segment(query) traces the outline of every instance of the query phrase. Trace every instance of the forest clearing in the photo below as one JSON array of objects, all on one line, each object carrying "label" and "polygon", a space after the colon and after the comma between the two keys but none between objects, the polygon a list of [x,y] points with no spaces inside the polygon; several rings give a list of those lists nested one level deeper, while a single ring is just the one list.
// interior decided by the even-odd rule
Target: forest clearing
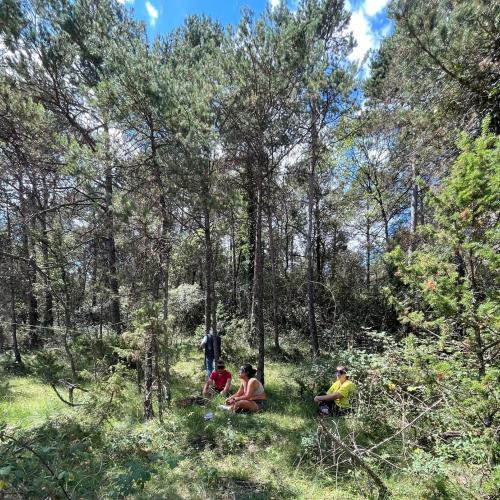
[{"label": "forest clearing", "polygon": [[500,2],[496,0],[324,0],[203,2],[192,0],[179,21],[174,3],[137,0],[0,0],[0,499],[318,499],[365,498],[489,500],[500,497],[500,251]]}]

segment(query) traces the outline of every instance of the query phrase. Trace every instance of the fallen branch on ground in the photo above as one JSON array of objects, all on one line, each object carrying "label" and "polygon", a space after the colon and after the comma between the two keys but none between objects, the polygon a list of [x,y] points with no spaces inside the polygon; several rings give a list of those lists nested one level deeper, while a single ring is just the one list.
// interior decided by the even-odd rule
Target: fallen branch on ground
[{"label": "fallen branch on ground", "polygon": [[375,472],[359,455],[354,452],[338,438],[328,429],[327,429],[324,424],[320,419],[320,426],[329,436],[336,445],[351,458],[353,462],[359,465],[373,480],[377,486],[381,497],[384,498],[388,497],[390,495],[390,491],[381,478]]}]

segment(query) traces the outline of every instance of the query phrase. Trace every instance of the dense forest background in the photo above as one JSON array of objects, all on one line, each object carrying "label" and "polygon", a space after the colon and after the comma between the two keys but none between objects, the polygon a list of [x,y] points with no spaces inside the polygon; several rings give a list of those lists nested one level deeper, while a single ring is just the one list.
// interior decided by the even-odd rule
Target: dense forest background
[{"label": "dense forest background", "polygon": [[[497,1],[395,0],[388,7],[395,30],[361,68],[347,57],[355,46],[343,0],[303,0],[291,11],[284,2],[258,16],[243,10],[239,26],[225,28],[206,16],[193,16],[171,34],[151,40],[123,6],[112,0],[1,0],[0,5],[0,306],[1,396],[14,405],[8,381],[35,380],[46,388],[44,397],[65,400],[65,416],[26,429],[0,413],[0,489],[10,498],[102,498],[139,495],[145,498],[224,497],[220,484],[236,498],[329,497],[325,490],[264,489],[263,496],[246,496],[214,470],[196,474],[197,491],[149,490],[158,460],[139,453],[130,463],[134,444],[123,445],[108,467],[99,469],[89,443],[97,450],[139,389],[140,425],[149,419],[166,432],[177,412],[173,400],[189,392],[187,377],[203,373],[193,350],[210,327],[222,340],[222,356],[230,363],[254,362],[279,415],[294,413],[280,390],[303,406],[314,428],[295,432],[293,469],[309,466],[327,485],[336,460],[335,488],[358,495],[397,494],[391,476],[423,477],[420,491],[407,483],[401,498],[493,497],[499,493],[498,257],[500,170],[500,5]],[[336,362],[348,364],[359,391],[356,417],[339,426],[315,425],[311,395],[331,379]],[[231,439],[205,440],[208,431],[189,424],[199,434],[195,448],[237,454],[250,444],[270,422],[254,420],[254,435],[237,426]],[[175,439],[147,446],[173,450]],[[180,470],[175,459],[162,457],[171,471]],[[81,478],[94,474],[93,486]]]}]

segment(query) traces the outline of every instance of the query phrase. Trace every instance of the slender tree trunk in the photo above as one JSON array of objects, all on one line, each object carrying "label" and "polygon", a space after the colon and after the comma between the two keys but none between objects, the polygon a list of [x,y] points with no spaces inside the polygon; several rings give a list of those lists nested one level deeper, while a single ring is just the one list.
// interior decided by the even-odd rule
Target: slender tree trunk
[{"label": "slender tree trunk", "polygon": [[158,341],[157,323],[152,327],[153,333],[152,332],[153,338],[154,366],[157,389],[158,416],[160,422],[163,422],[163,380],[160,364],[160,357]]},{"label": "slender tree trunk", "polygon": [[285,262],[284,275],[286,280],[288,276],[288,272],[290,257],[289,259],[290,254],[289,249],[289,239],[290,241],[289,232],[289,231],[288,209],[285,202],[285,225],[284,229],[285,241]]},{"label": "slender tree trunk", "polygon": [[246,185],[247,211],[248,230],[247,235],[248,259],[247,277],[248,293],[248,304],[247,306],[252,325],[253,323],[253,318],[254,308],[253,299],[254,295],[253,291],[254,283],[254,267],[255,263],[256,231],[255,223],[256,219],[256,209],[255,182],[253,168],[250,160],[246,170]]},{"label": "slender tree trunk", "polygon": [[370,232],[371,226],[371,221],[369,213],[369,208],[368,206],[366,217],[366,287],[368,292],[370,290],[371,282],[371,241],[371,236]]},{"label": "slender tree trunk", "polygon": [[230,233],[231,241],[230,245],[231,247],[231,260],[232,282],[232,310],[234,314],[238,308],[237,283],[237,270],[236,247],[235,228],[234,211],[235,210],[231,209],[231,235]]},{"label": "slender tree trunk", "polygon": [[[208,335],[212,326],[212,299],[213,295],[212,290],[212,262],[213,262],[210,221],[210,212],[207,204],[205,204],[204,211],[204,226],[205,248],[205,284],[206,288],[205,295],[205,334]],[[208,196],[207,192],[204,197]]]},{"label": "slender tree trunk", "polygon": [[278,311],[277,282],[276,260],[273,229],[271,208],[268,205],[268,220],[269,242],[269,248],[271,264],[271,270],[272,274],[271,279],[272,292],[273,312],[274,340],[274,346],[277,351],[280,351],[279,336]]},{"label": "slender tree trunk", "polygon": [[[21,354],[18,346],[17,333],[17,319],[16,308],[15,293],[14,278],[13,274],[14,270],[14,264],[11,258],[11,262],[9,276],[10,301],[11,317],[11,325],[12,347],[17,364],[22,364]],[[10,253],[12,254],[12,234],[9,210],[7,207],[6,213],[8,248]]]},{"label": "slender tree trunk", "polygon": [[215,260],[212,251],[212,278],[211,282],[212,290],[212,325],[214,337],[214,358],[216,362],[221,356],[221,340],[218,333],[217,322],[217,300],[215,284],[216,280],[215,265],[214,263],[218,260],[217,256],[218,256],[217,246],[216,244],[215,253]]},{"label": "slender tree trunk", "polygon": [[27,215],[28,209],[26,197],[26,193],[22,173],[19,176],[19,187],[20,205],[22,220],[22,246],[26,264],[24,272],[26,281],[27,282],[25,296],[26,308],[28,312],[29,336],[29,344],[31,348],[39,347],[41,342],[37,331],[38,323],[38,304],[34,289],[36,282],[36,275],[33,264],[35,262],[32,250],[33,249],[31,239],[29,232],[29,225]]},{"label": "slender tree trunk", "polygon": [[412,187],[411,192],[410,215],[410,235],[409,256],[415,250],[416,244],[416,232],[418,221],[418,190],[417,177],[416,164],[414,160],[412,163]]},{"label": "slender tree trunk", "polygon": [[95,237],[92,243],[92,269],[91,274],[92,272],[91,281],[91,306],[94,311],[97,308],[98,302],[97,290],[98,278],[98,264],[99,254],[98,239],[99,238]]},{"label": "slender tree trunk", "polygon": [[17,333],[17,319],[15,301],[15,290],[12,278],[10,280],[10,295],[11,317],[11,327],[12,343],[12,347],[14,354],[16,363],[22,364],[22,360],[20,351],[18,346]]},{"label": "slender tree trunk", "polygon": [[49,246],[47,222],[47,215],[46,210],[48,209],[49,201],[49,192],[45,177],[43,180],[43,201],[42,212],[40,217],[42,233],[41,243],[44,268],[45,268],[44,283],[45,287],[44,292],[45,297],[44,302],[43,325],[45,329],[52,329],[54,321],[53,314],[53,299],[51,286],[49,254]]},{"label": "slender tree trunk", "polygon": [[144,415],[145,419],[150,419],[154,417],[153,406],[153,397],[152,393],[153,389],[153,369],[154,347],[153,333],[150,326],[145,337],[145,350],[144,373],[144,398],[143,402],[144,408]]},{"label": "slender tree trunk", "polygon": [[[161,221],[162,226],[160,242],[160,265],[161,279],[163,291],[163,316],[167,330],[166,333],[166,348],[163,354],[166,391],[167,402],[171,400],[170,371],[169,341],[168,322],[169,300],[169,281],[170,251],[169,234],[171,226],[170,214],[161,173],[160,166],[158,163],[156,138],[151,127],[150,140],[155,181],[159,192],[159,201]],[[156,360],[157,369],[158,401],[162,401],[161,369],[158,365],[158,361],[160,357],[158,339],[156,334],[152,340],[153,345],[152,347]],[[159,407],[159,416],[162,417],[162,409]]]},{"label": "slender tree trunk", "polygon": [[323,270],[321,250],[322,243],[321,234],[321,220],[320,213],[319,198],[315,202],[315,208],[314,212],[315,222],[315,244],[316,266],[316,279],[319,283],[323,283]]},{"label": "slender tree trunk", "polygon": [[165,334],[165,351],[163,356],[164,360],[165,388],[166,393],[165,396],[167,403],[169,404],[171,400],[171,385],[170,362],[170,333],[168,320],[169,308],[169,290],[170,268],[170,246],[167,252],[164,273],[164,306],[163,311],[166,331]]},{"label": "slender tree trunk", "polygon": [[257,191],[257,207],[255,230],[256,228],[255,239],[255,255],[254,278],[254,294],[255,314],[256,330],[258,341],[258,354],[257,377],[263,385],[264,383],[265,333],[264,328],[264,291],[263,268],[262,228],[263,192],[263,181],[262,177],[263,165],[259,165],[259,170],[257,173],[256,185]]},{"label": "slender tree trunk", "polygon": [[213,336],[214,358],[216,362],[220,356],[219,341],[217,329],[216,306],[215,281],[214,276],[214,266],[213,247],[211,229],[212,220],[210,206],[209,207],[210,197],[211,165],[210,160],[206,160],[203,184],[204,218],[205,251],[206,287],[206,296],[205,325],[207,335],[212,328]]},{"label": "slender tree trunk", "polygon": [[318,133],[316,124],[317,116],[317,112],[315,104],[311,104],[311,160],[308,178],[308,224],[306,248],[307,258],[307,285],[308,307],[309,329],[312,352],[315,357],[320,354],[315,313],[315,299],[314,280],[313,257],[313,232],[314,220],[313,215],[316,179],[315,173],[318,160]]},{"label": "slender tree trunk", "polygon": [[119,290],[119,283],[117,273],[117,261],[115,240],[113,200],[113,178],[112,161],[109,151],[109,133],[107,125],[105,127],[106,140],[105,149],[106,147],[105,170],[105,219],[107,235],[106,236],[106,246],[108,262],[109,285],[111,293],[110,304],[110,308],[111,324],[113,329],[117,334],[121,334],[122,330]]},{"label": "slender tree trunk", "polygon": [[72,375],[72,379],[73,383],[76,383],[77,377],[75,361],[69,343],[69,338],[71,335],[72,324],[71,317],[71,297],[69,285],[65,268],[63,262],[60,262],[60,268],[64,294],[64,323],[63,344],[64,350],[68,358],[70,364]]}]

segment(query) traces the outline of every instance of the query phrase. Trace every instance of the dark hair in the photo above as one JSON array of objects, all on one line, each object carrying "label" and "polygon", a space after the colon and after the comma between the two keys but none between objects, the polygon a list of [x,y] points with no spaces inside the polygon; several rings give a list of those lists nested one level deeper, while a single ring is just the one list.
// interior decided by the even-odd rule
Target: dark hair
[{"label": "dark hair", "polygon": [[244,364],[239,370],[247,374],[249,378],[253,378],[255,375],[257,371],[257,370],[254,369],[251,364]]}]

